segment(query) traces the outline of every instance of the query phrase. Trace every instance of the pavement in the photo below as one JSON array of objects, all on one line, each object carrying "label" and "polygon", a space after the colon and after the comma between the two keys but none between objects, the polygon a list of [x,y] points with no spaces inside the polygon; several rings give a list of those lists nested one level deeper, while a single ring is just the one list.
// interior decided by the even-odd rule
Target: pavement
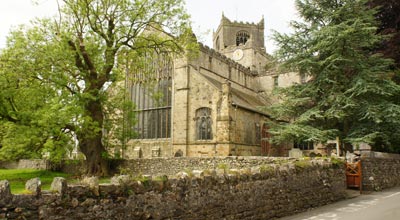
[{"label": "pavement", "polygon": [[[361,195],[360,190],[347,189],[346,192],[347,196],[346,194],[346,199],[351,199],[357,197]],[[369,194],[368,192],[367,194]]]},{"label": "pavement", "polygon": [[362,194],[357,190],[347,190],[348,199],[335,203],[310,210],[306,212],[278,219],[280,220],[400,220],[400,187],[390,189],[379,192],[363,192]]}]

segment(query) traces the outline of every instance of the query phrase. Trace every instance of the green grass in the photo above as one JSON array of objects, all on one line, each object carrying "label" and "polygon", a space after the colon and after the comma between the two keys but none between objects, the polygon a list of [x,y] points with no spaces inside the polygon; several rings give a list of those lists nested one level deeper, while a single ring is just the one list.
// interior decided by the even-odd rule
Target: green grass
[{"label": "green grass", "polygon": [[54,177],[58,177],[71,178],[71,175],[59,172],[55,172],[43,170],[27,169],[0,169],[0,180],[7,180],[10,182],[11,192],[14,194],[19,194],[26,193],[25,188],[25,184],[27,180],[37,177],[39,177],[41,181],[42,185],[42,190],[49,190]]}]

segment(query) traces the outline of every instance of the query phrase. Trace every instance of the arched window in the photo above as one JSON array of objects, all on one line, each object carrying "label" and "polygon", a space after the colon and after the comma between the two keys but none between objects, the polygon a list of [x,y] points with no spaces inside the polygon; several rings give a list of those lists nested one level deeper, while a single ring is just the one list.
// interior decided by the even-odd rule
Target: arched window
[{"label": "arched window", "polygon": [[212,124],[211,113],[211,109],[206,107],[204,107],[196,110],[196,126],[197,140],[211,140],[212,138]]},{"label": "arched window", "polygon": [[245,31],[239,31],[238,33],[237,31],[236,38],[236,44],[238,47],[241,43],[242,44],[244,45],[250,37],[249,33]]},{"label": "arched window", "polygon": [[135,112],[136,120],[130,120],[128,126],[132,128],[128,136],[138,139],[146,139],[171,138],[171,121],[172,83],[173,63],[171,57],[164,54],[150,55],[143,55],[138,61],[142,65],[138,65],[127,78],[131,80],[131,100],[136,106]]}]

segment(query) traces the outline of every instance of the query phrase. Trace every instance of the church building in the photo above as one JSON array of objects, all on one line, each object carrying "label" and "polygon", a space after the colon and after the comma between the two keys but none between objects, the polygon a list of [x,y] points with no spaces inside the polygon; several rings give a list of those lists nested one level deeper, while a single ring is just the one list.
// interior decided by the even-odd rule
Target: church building
[{"label": "church building", "polygon": [[283,86],[302,81],[301,77],[296,74],[277,75],[266,68],[270,61],[269,56],[266,52],[264,41],[264,19],[257,23],[247,23],[232,21],[222,15],[221,23],[213,35],[213,48],[201,45],[199,54],[196,58],[182,57],[175,59],[163,57],[156,58],[151,62],[158,67],[153,74],[143,74],[128,80],[127,86],[130,93],[130,98],[136,105],[136,111],[137,121],[128,126],[134,134],[124,147],[122,154],[124,158],[178,157],[243,156],[287,156],[292,146],[274,146],[268,142],[270,136],[267,123],[270,119],[269,113],[264,112],[262,107],[270,105],[273,100],[270,93],[275,86]]}]

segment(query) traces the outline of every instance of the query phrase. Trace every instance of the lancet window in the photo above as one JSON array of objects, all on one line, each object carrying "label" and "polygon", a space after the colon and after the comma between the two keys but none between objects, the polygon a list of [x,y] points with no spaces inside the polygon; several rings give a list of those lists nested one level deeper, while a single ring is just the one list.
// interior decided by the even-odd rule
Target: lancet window
[{"label": "lancet window", "polygon": [[212,126],[211,109],[206,107],[204,107],[196,110],[196,124],[197,136],[197,140],[211,140],[212,138]]}]

